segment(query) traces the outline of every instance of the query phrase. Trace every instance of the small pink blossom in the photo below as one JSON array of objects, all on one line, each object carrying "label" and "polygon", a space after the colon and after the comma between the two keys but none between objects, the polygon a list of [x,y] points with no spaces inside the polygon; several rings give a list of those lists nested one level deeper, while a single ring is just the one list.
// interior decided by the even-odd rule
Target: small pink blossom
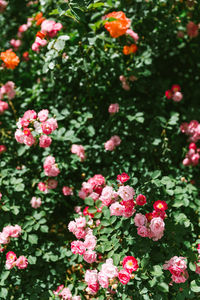
[{"label": "small pink blossom", "polygon": [[108,111],[110,114],[114,114],[118,112],[119,110],[119,104],[117,103],[113,103],[115,104],[110,104],[109,109],[108,107]]},{"label": "small pink blossom", "polygon": [[15,263],[18,268],[18,269],[22,269],[27,268],[28,262],[27,258],[24,256],[20,256],[16,261],[16,263]]},{"label": "small pink blossom", "polygon": [[89,263],[92,263],[96,261],[97,257],[97,255],[95,251],[91,250],[87,250],[83,255],[84,260]]},{"label": "small pink blossom", "polygon": [[41,198],[32,197],[32,198],[30,202],[32,207],[36,209],[41,206],[42,203]]},{"label": "small pink blossom", "polygon": [[68,196],[73,195],[73,189],[72,188],[67,186],[63,186],[62,191],[64,196]]}]

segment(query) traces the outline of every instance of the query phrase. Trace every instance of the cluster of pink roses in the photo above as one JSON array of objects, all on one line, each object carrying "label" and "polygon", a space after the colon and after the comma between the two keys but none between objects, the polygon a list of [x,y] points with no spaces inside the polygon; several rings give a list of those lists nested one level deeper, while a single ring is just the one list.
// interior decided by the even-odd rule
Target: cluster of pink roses
[{"label": "cluster of pink roses", "polygon": [[[20,226],[19,225],[11,226],[13,225],[9,225],[5,227],[4,227],[2,231],[1,233],[0,231],[0,245],[4,245],[9,243],[10,242],[10,238],[18,238],[21,233],[22,230]],[[3,248],[0,247],[1,249],[1,253],[3,250]]]},{"label": "cluster of pink roses", "polygon": [[197,148],[196,144],[194,143],[190,143],[189,147],[189,151],[188,151],[184,160],[183,161],[183,165],[186,166],[192,165],[190,166],[196,166],[199,162],[200,156],[199,152],[200,154],[200,148]]},{"label": "cluster of pink roses", "polygon": [[0,100],[2,100],[5,94],[6,96],[7,94],[8,99],[10,99],[10,100],[14,98],[16,93],[14,87],[15,89],[15,85],[14,82],[10,81],[6,82],[0,89]]},{"label": "cluster of pink roses", "polygon": [[135,215],[134,222],[137,227],[137,234],[143,237],[147,237],[153,240],[154,241],[161,239],[164,233],[165,225],[164,221],[163,221],[166,216],[165,210],[167,209],[167,205],[165,201],[164,201],[159,200],[154,203],[153,208],[154,206],[154,210],[152,213],[148,213],[145,215],[139,213]]},{"label": "cluster of pink roses", "polygon": [[19,269],[23,269],[27,268],[28,262],[27,258],[24,256],[20,256],[17,258],[16,254],[14,252],[10,251],[6,254],[6,268],[10,270],[11,269],[16,266]]},{"label": "cluster of pink roses", "polygon": [[28,146],[33,146],[36,142],[38,138],[39,140],[39,145],[41,148],[45,148],[50,146],[52,141],[51,137],[47,136],[49,135],[58,128],[57,122],[56,119],[52,118],[48,118],[49,111],[46,109],[42,109],[38,114],[33,110],[29,110],[25,112],[22,118],[19,118],[19,122],[18,120],[17,125],[18,128],[15,133],[15,138],[19,143],[24,144]]},{"label": "cluster of pink roses", "polygon": [[64,285],[60,285],[60,287],[59,285],[56,291],[53,291],[54,295],[59,297],[60,298],[64,300],[81,300],[81,297],[79,296],[72,296],[71,292],[69,288],[64,287]]},{"label": "cluster of pink roses", "polygon": [[168,261],[167,260],[163,266],[164,271],[165,270],[169,270],[172,275],[171,277],[172,281],[172,282],[179,283],[183,283],[187,280],[189,276],[187,270],[186,272],[187,267],[187,264],[185,260],[185,257],[181,257],[175,256]]},{"label": "cluster of pink roses", "polygon": [[86,157],[85,156],[85,151],[83,146],[81,145],[73,144],[71,148],[71,153],[75,154],[82,160],[80,161],[84,161]]},{"label": "cluster of pink roses", "polygon": [[[60,171],[57,164],[55,162],[55,158],[52,156],[47,156],[43,165],[44,171],[46,176],[51,177],[56,177],[60,172]],[[54,189],[57,187],[58,183],[58,181],[54,179],[50,178],[49,178],[45,181],[47,182],[39,182],[38,185],[39,190],[43,192],[48,193],[49,188],[50,189]]]},{"label": "cluster of pink roses", "polygon": [[[73,254],[76,254],[83,255],[83,258],[86,262],[91,263],[95,262],[97,258],[97,254],[94,250],[96,246],[96,238],[93,234],[93,231],[86,225],[90,225],[86,221],[85,217],[80,216],[79,218],[75,219],[75,221],[70,221],[69,225],[68,223],[68,228],[70,232],[71,232],[75,235],[78,240],[71,243],[71,250]],[[84,239],[84,242],[80,241],[80,239]]]},{"label": "cluster of pink roses", "polygon": [[121,142],[121,140],[119,136],[115,135],[116,136],[112,136],[104,145],[105,150],[108,151],[112,151],[117,147],[115,146],[119,146]]},{"label": "cluster of pink roses", "polygon": [[115,104],[110,104],[109,109],[108,107],[108,112],[112,115],[118,112],[119,110],[119,104],[117,103],[113,103]]},{"label": "cluster of pink roses", "polygon": [[50,38],[54,37],[57,33],[57,32],[61,30],[63,26],[62,25],[61,23],[56,23],[55,21],[51,20],[44,20],[41,24],[41,30],[37,36],[36,34],[36,37],[35,41],[32,46],[32,50],[38,52],[40,51],[40,47],[42,47],[46,46],[47,42],[48,41],[43,38],[46,36]]},{"label": "cluster of pink roses", "polygon": [[174,100],[176,102],[180,102],[182,100],[183,96],[181,92],[180,91],[181,89],[179,85],[175,84],[174,84],[171,89],[172,90],[169,90],[165,91],[165,95],[167,99],[171,99],[171,97],[173,101]]},{"label": "cluster of pink roses", "polygon": [[185,123],[187,122],[182,123],[180,127],[181,132],[184,133],[189,136],[189,141],[196,143],[200,138],[200,123],[198,121],[194,120],[190,121],[190,123]]},{"label": "cluster of pink roses", "polygon": [[90,294],[95,295],[98,291],[100,287],[108,289],[110,284],[113,288],[118,285],[117,284],[117,280],[115,280],[116,284],[113,284],[114,280],[112,280],[118,278],[121,283],[125,285],[129,282],[132,276],[131,275],[132,272],[137,270],[138,268],[138,263],[136,259],[132,256],[128,256],[123,259],[123,269],[119,271],[117,267],[113,264],[113,259],[111,258],[107,259],[105,263],[101,265],[101,270],[99,273],[96,269],[94,270],[87,270],[85,274],[85,280],[88,286],[85,290]]},{"label": "cluster of pink roses", "polygon": [[105,178],[100,174],[96,174],[86,182],[84,182],[82,183],[82,187],[80,191],[79,192],[79,197],[83,199],[87,198],[85,197],[89,197],[91,198],[95,201],[98,200],[101,194],[102,190],[105,185]]},{"label": "cluster of pink roses", "polygon": [[2,101],[4,97],[4,95],[7,95],[8,99],[10,100],[14,98],[15,96],[15,92],[14,88],[15,86],[14,82],[10,81],[7,82],[7,83],[3,85],[0,89],[0,114],[1,114],[6,110],[8,109],[8,103],[4,101]]},{"label": "cluster of pink roses", "polygon": [[133,82],[138,79],[133,75],[128,77],[123,76],[125,75],[120,75],[119,77],[119,81],[120,80],[122,84],[122,88],[127,91],[131,90],[130,89],[130,86],[129,81]]},{"label": "cluster of pink roses", "polygon": [[36,209],[41,206],[42,203],[41,198],[37,197],[39,198],[33,197],[32,198],[30,202],[32,207]]}]

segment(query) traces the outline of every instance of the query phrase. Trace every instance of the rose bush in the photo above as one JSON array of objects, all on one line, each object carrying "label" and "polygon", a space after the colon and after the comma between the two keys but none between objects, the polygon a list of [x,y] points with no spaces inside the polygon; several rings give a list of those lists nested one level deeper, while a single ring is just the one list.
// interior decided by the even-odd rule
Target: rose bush
[{"label": "rose bush", "polygon": [[120,1],[76,0],[0,1],[1,38],[0,43],[0,167],[0,299],[74,299],[156,299],[198,299],[200,294],[199,263],[199,217],[200,213],[199,198],[199,151],[200,145],[198,67],[200,63],[199,50],[199,3],[194,1]]}]

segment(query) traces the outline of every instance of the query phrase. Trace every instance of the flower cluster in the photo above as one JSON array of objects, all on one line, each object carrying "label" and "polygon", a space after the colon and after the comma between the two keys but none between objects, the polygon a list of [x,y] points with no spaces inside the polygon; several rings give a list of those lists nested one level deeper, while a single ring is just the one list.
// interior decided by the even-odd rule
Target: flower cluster
[{"label": "flower cluster", "polygon": [[84,182],[82,183],[82,187],[80,191],[79,192],[79,197],[83,199],[87,198],[85,197],[89,197],[91,198],[95,201],[98,200],[101,194],[102,190],[105,185],[105,178],[100,174],[96,174],[86,182]]},{"label": "flower cluster", "polygon": [[29,27],[31,27],[33,19],[34,18],[29,18],[28,17],[27,22],[28,23],[20,25],[18,29],[18,33],[17,34],[18,38],[22,38],[22,34],[27,31]]},{"label": "flower cluster", "polygon": [[108,111],[111,115],[117,113],[119,110],[119,104],[117,103],[113,103],[115,104],[110,104],[109,109],[108,107]]},{"label": "flower cluster", "polygon": [[124,268],[119,271],[117,267],[113,264],[113,259],[111,258],[107,259],[105,263],[103,264],[102,264],[100,272],[99,273],[96,269],[94,270],[87,270],[85,274],[85,280],[88,286],[85,290],[90,294],[95,295],[98,291],[100,287],[108,289],[110,284],[112,288],[114,285],[113,283],[114,281],[116,286],[118,284],[117,277],[123,285],[125,285],[129,282],[131,278],[133,278],[132,272],[137,270],[138,268],[138,263],[136,259],[132,256],[128,256],[123,259],[123,267]]},{"label": "flower cluster", "polygon": [[18,238],[21,233],[22,230],[20,226],[18,225],[13,226],[11,225],[7,225],[9,226],[4,227],[2,231],[1,233],[0,231],[0,245],[4,245],[9,243],[10,242],[10,238]]},{"label": "flower cluster", "polygon": [[7,83],[3,85],[0,89],[0,100],[2,100],[5,94],[6,96],[7,94],[8,99],[10,99],[10,100],[14,98],[16,93],[14,87],[15,89],[15,85],[14,82],[10,81],[7,81],[9,82],[5,82]]},{"label": "flower cluster", "polygon": [[147,237],[153,240],[154,241],[156,241],[162,238],[164,233],[165,225],[164,221],[163,221],[166,216],[165,210],[167,209],[167,205],[165,201],[163,201],[159,200],[154,203],[153,208],[154,206],[154,210],[152,213],[148,213],[145,215],[138,213],[135,215],[134,222],[137,227],[137,234],[143,237]]},{"label": "flower cluster", "polygon": [[47,42],[48,41],[43,38],[47,37],[51,38],[54,37],[57,33],[57,32],[61,30],[63,26],[62,25],[61,23],[56,23],[55,21],[51,20],[46,20],[43,18],[42,17],[41,24],[41,31],[40,31],[36,34],[36,38],[35,41],[32,46],[32,50],[38,52],[39,52],[40,48],[46,46]]},{"label": "flower cluster", "polygon": [[119,146],[121,142],[121,140],[119,136],[115,135],[116,136],[112,136],[104,145],[105,150],[108,151],[112,151],[117,147],[115,146]]},{"label": "flower cluster", "polygon": [[131,278],[131,274],[133,271],[137,271],[138,267],[138,262],[136,258],[132,256],[126,256],[123,260],[122,266],[123,264],[123,269],[119,271],[118,276],[118,278],[122,284],[126,285],[130,280],[132,277]]},{"label": "flower cluster", "polygon": [[188,276],[188,272],[186,271],[187,267],[187,263],[186,262],[185,257],[181,257],[175,256],[168,261],[167,260],[163,266],[164,271],[165,270],[169,270],[172,275],[171,278],[173,282],[178,283],[183,283],[187,280]]},{"label": "flower cluster", "polygon": [[[91,263],[95,262],[97,258],[97,254],[94,250],[96,246],[96,238],[93,234],[93,231],[88,227],[86,226],[90,224],[90,220],[88,224],[85,217],[80,216],[79,218],[75,219],[75,221],[71,221],[68,225],[68,227],[69,231],[73,233],[76,237],[79,240],[71,242],[71,250],[73,254],[76,254],[83,255],[83,258],[86,262]],[[80,239],[84,239],[84,242],[80,241]]]},{"label": "flower cluster", "polygon": [[182,133],[184,133],[189,136],[189,141],[196,143],[200,138],[200,125],[198,121],[194,120],[190,121],[190,123],[186,123],[186,122],[181,124],[180,129]]},{"label": "flower cluster", "polygon": [[21,45],[22,44],[21,40],[17,39],[12,39],[10,40],[10,44],[14,49],[16,52]]},{"label": "flower cluster", "polygon": [[55,189],[57,187],[58,183],[58,181],[54,179],[50,178],[47,179],[47,180],[43,182],[39,182],[38,184],[38,188],[40,191],[45,193],[46,194],[48,193],[50,189]]},{"label": "flower cluster", "polygon": [[11,269],[16,266],[19,269],[23,269],[27,268],[28,262],[27,258],[24,256],[20,256],[17,258],[16,254],[14,252],[10,251],[6,254],[6,268],[10,270]]},{"label": "flower cluster", "polygon": [[126,34],[126,32],[129,28],[131,24],[131,20],[127,18],[123,12],[121,11],[117,11],[119,12],[112,12],[106,15],[104,18],[108,19],[110,18],[114,19],[113,18],[116,20],[108,21],[106,22],[104,26],[105,26],[106,30],[108,30],[111,36],[111,37],[116,38],[125,34]]},{"label": "flower cluster", "polygon": [[165,95],[167,99],[171,99],[171,97],[173,101],[174,100],[176,102],[180,102],[182,100],[183,96],[181,92],[180,91],[181,89],[179,85],[176,84],[172,86],[171,90],[167,90],[165,93]]},{"label": "flower cluster", "polygon": [[188,151],[184,160],[183,161],[183,165],[186,166],[192,165],[190,166],[196,166],[199,162],[200,156],[199,152],[200,154],[200,148],[197,148],[196,144],[194,143],[190,143],[189,147],[189,151]]},{"label": "flower cluster", "polygon": [[60,287],[59,285],[56,291],[53,291],[54,295],[59,297],[60,298],[64,300],[69,300],[67,299],[74,300],[81,300],[81,297],[79,296],[72,296],[71,292],[69,288],[64,287],[64,285],[60,285]]},{"label": "flower cluster", "polygon": [[84,161],[86,157],[85,156],[85,151],[83,146],[81,145],[73,144],[71,148],[71,153],[75,154],[82,160],[80,161]]},{"label": "flower cluster", "polygon": [[39,140],[39,145],[41,148],[45,148],[50,146],[52,141],[51,137],[47,136],[49,135],[58,128],[57,121],[53,118],[49,118],[48,120],[48,115],[49,111],[46,109],[42,109],[38,114],[33,110],[29,110],[25,112],[22,118],[19,118],[19,122],[18,120],[17,125],[18,128],[15,133],[15,139],[20,143],[30,146],[34,145],[37,141],[38,138]]},{"label": "flower cluster", "polygon": [[120,80],[122,84],[122,88],[127,91],[131,90],[130,89],[130,86],[129,81],[133,82],[138,79],[134,76],[133,75],[128,77],[128,78],[123,75],[120,75],[119,77],[119,81]]},{"label": "flower cluster", "polygon": [[9,49],[4,52],[1,52],[0,57],[3,61],[5,65],[6,68],[11,69],[15,69],[18,65],[20,61],[18,56],[11,50],[13,49]]},{"label": "flower cluster", "polygon": [[51,156],[47,156],[43,165],[44,171],[46,176],[51,177],[56,177],[60,172],[60,171],[56,163],[55,162],[55,158]]}]

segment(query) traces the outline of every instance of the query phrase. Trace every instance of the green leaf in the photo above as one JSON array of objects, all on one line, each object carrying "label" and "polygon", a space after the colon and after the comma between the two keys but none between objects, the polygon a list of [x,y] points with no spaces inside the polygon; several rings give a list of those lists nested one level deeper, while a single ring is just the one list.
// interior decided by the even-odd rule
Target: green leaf
[{"label": "green leaf", "polygon": [[93,206],[94,204],[94,200],[93,199],[88,197],[89,198],[85,198],[84,203],[85,201],[85,204],[89,206]]},{"label": "green leaf", "polygon": [[159,290],[165,293],[169,292],[169,285],[164,282],[160,282],[162,283],[158,283],[158,286]]},{"label": "green leaf", "polygon": [[190,285],[191,289],[194,293],[199,293],[200,291],[200,283],[198,286],[196,280],[193,280]]},{"label": "green leaf", "polygon": [[28,235],[28,241],[32,244],[37,244],[38,243],[38,239],[37,235],[33,234],[29,234],[31,235]]},{"label": "green leaf", "polygon": [[159,170],[155,170],[157,171],[154,171],[152,175],[152,179],[156,179],[157,178],[161,175],[161,171]]}]

